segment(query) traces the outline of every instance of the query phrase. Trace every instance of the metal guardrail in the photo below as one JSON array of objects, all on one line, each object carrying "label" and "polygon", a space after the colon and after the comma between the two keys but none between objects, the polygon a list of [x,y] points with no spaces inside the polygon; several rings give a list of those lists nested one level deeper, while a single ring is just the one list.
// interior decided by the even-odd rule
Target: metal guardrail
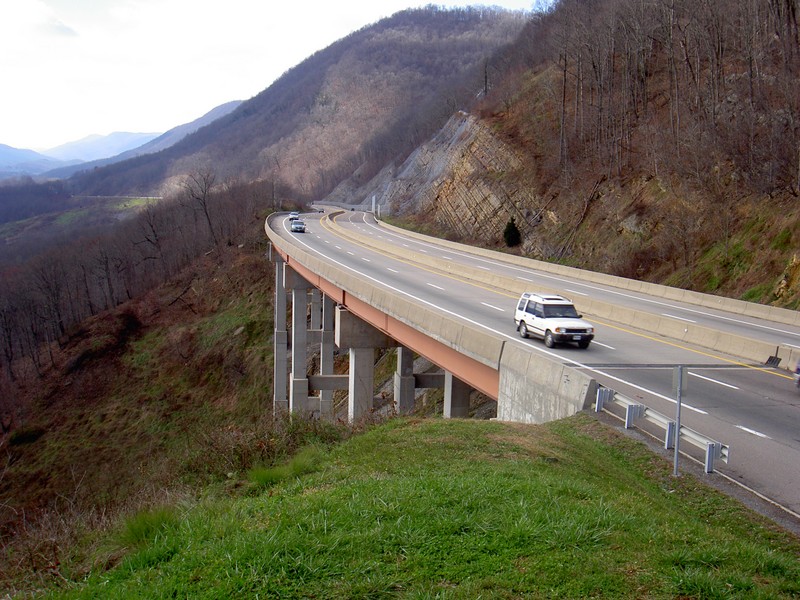
[{"label": "metal guardrail", "polygon": [[[675,445],[676,422],[652,409],[616,393],[614,389],[601,387],[597,391],[595,412],[600,412],[605,409],[605,405],[616,402],[625,407],[625,429],[634,428],[634,420],[643,419],[659,426],[665,430],[664,449],[673,449]],[[705,473],[713,473],[715,460],[721,460],[727,464],[729,457],[729,446],[712,439],[685,426],[680,426],[680,439],[685,440],[705,452]]]}]

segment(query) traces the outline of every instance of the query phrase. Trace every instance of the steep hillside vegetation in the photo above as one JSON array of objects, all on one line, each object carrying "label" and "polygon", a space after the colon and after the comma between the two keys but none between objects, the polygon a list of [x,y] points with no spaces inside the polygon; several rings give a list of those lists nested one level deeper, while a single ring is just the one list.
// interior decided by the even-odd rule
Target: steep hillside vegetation
[{"label": "steep hillside vegetation", "polygon": [[[261,214],[238,246],[228,246],[221,255],[203,256],[148,293],[88,319],[49,348],[49,358],[39,373],[18,368],[13,387],[3,382],[0,399],[0,596],[15,589],[40,589],[43,582],[63,581],[62,570],[69,563],[93,562],[93,538],[114,523],[119,516],[145,506],[173,506],[206,495],[237,493],[243,475],[251,467],[281,462],[305,444],[334,442],[349,435],[350,427],[302,420],[286,421],[272,419],[272,312],[274,269],[266,259]],[[118,560],[119,553],[113,552],[102,559],[109,567]]]},{"label": "steep hillside vegetation", "polygon": [[83,174],[73,179],[75,191],[84,194],[126,194],[137,193],[168,195],[181,177],[199,166],[212,165],[220,178],[269,181],[282,194],[301,200],[319,199],[345,177],[360,171],[360,177],[371,176],[388,160],[406,153],[444,124],[452,112],[473,97],[483,86],[481,67],[495,49],[513,40],[525,23],[520,15],[486,8],[447,10],[432,7],[405,11],[356,32],[308,58],[254,98],[242,104],[236,111],[190,136],[168,150]]},{"label": "steep hillside vegetation", "polygon": [[461,115],[400,167],[390,167],[368,185],[344,184],[332,198],[379,196],[390,212],[416,219],[430,230],[502,246],[502,231],[512,216],[524,235],[522,245],[514,250],[537,258],[563,262],[620,275],[790,307],[799,306],[798,242],[800,234],[800,43],[794,2],[776,0],[696,1],[612,0],[592,2],[561,0],[551,13],[533,19],[514,45],[495,57],[491,69],[493,88],[476,111],[481,121]]}]

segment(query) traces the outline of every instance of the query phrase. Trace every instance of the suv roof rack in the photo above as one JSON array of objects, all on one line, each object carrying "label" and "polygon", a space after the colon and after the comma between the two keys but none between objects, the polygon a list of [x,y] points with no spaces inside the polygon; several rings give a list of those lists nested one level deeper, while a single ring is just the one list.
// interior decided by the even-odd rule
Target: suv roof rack
[{"label": "suv roof rack", "polygon": [[528,298],[534,297],[544,302],[558,302],[571,303],[571,300],[563,296],[556,294],[548,294],[532,292],[524,292],[521,296]]}]

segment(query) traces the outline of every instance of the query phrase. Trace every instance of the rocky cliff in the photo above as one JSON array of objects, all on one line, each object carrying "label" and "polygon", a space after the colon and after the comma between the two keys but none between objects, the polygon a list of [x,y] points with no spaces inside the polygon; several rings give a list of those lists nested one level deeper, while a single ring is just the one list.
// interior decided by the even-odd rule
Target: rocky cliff
[{"label": "rocky cliff", "polygon": [[[537,177],[535,157],[514,145],[493,129],[491,121],[458,111],[438,133],[398,165],[390,165],[364,186],[354,186],[352,178],[338,187],[327,201],[371,205],[373,197],[383,216],[399,219],[431,234],[618,275],[786,306],[796,305],[800,291],[798,261],[792,249],[798,215],[794,201],[788,198],[737,195],[737,202],[720,201],[685,185],[680,179],[642,175],[625,179],[564,179],[545,187]],[[506,249],[502,233],[512,217],[523,235],[520,247]],[[721,194],[725,199],[737,193],[735,180]],[[719,273],[734,273],[726,283]]]},{"label": "rocky cliff", "polygon": [[420,217],[426,228],[437,229],[444,234],[466,239],[480,239],[492,243],[502,241],[502,232],[512,216],[522,229],[526,223],[533,228],[539,216],[530,208],[538,202],[536,196],[530,188],[518,183],[525,169],[523,159],[507,144],[494,134],[486,123],[464,112],[459,112],[430,140],[418,148],[400,165],[387,168],[365,186],[356,190],[343,187],[330,196],[330,200],[348,202],[347,198],[370,199],[374,196],[383,213],[403,218]]}]

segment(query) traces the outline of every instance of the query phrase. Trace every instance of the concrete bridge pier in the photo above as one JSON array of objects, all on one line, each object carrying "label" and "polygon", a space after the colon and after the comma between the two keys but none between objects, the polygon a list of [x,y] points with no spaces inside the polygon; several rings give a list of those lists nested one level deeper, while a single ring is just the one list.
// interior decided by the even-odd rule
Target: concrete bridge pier
[{"label": "concrete bridge pier", "polygon": [[311,288],[309,295],[310,315],[310,330],[320,330],[321,328],[322,315],[321,292],[316,288]]},{"label": "concrete bridge pier", "polygon": [[444,385],[444,401],[443,414],[444,418],[465,418],[469,416],[471,386],[455,377],[449,372],[445,372]]},{"label": "concrete bridge pier", "polygon": [[396,347],[397,343],[388,336],[353,314],[344,307],[337,306],[335,320],[335,343],[341,349],[349,349],[348,404],[348,421],[353,422],[373,410],[375,350]]},{"label": "concrete bridge pier", "polygon": [[408,414],[412,411],[415,405],[415,379],[413,371],[413,352],[409,349],[402,346],[398,346],[396,352],[397,364],[393,382],[394,394],[394,408],[397,413],[401,415]]},{"label": "concrete bridge pier", "polygon": [[309,397],[309,384],[307,372],[308,316],[308,292],[311,285],[298,274],[290,269],[285,269],[285,285],[292,291],[292,326],[291,349],[291,371],[289,379],[289,409],[290,413],[315,412],[316,407],[312,406]]},{"label": "concrete bridge pier", "polygon": [[285,264],[281,256],[275,252],[274,258],[275,266],[275,298],[273,344],[274,367],[273,382],[273,412],[275,416],[289,412],[289,403],[287,394],[288,354],[287,303],[287,296],[284,281],[284,270]]},{"label": "concrete bridge pier", "polygon": [[[329,376],[333,374],[334,370],[334,354],[335,334],[334,330],[335,320],[335,313],[336,307],[334,301],[329,297],[323,294],[322,303],[322,324],[320,346],[320,376]],[[334,416],[333,413],[333,390],[328,387],[327,389],[321,389],[319,397],[319,410],[321,418],[332,421]]]},{"label": "concrete bridge pier", "polygon": [[[275,416],[285,412],[306,413],[326,419],[333,420],[333,390],[348,389],[348,421],[355,421],[373,410],[375,349],[397,348],[397,369],[394,375],[394,406],[398,414],[408,414],[414,409],[416,388],[444,388],[444,418],[462,418],[468,416],[471,387],[448,372],[413,374],[413,352],[323,294],[284,262],[279,255],[274,258],[276,264],[274,350],[274,378],[273,407]],[[349,375],[332,375],[335,346],[349,351]],[[307,371],[308,347],[309,343],[320,343],[320,373],[309,375]],[[291,337],[287,321],[287,307],[290,290],[292,304]],[[319,390],[319,396],[309,397],[310,389]]]},{"label": "concrete bridge pier", "polygon": [[415,406],[415,389],[433,388],[444,389],[444,401],[443,414],[444,418],[467,418],[469,414],[471,387],[448,372],[440,373],[429,373],[413,374],[413,351],[400,345],[397,349],[397,367],[394,377],[394,404],[397,414],[409,414]]},{"label": "concrete bridge pier", "polygon": [[352,423],[362,416],[371,412],[373,408],[374,390],[374,376],[375,348],[350,348],[349,352],[348,407],[348,422]]}]

